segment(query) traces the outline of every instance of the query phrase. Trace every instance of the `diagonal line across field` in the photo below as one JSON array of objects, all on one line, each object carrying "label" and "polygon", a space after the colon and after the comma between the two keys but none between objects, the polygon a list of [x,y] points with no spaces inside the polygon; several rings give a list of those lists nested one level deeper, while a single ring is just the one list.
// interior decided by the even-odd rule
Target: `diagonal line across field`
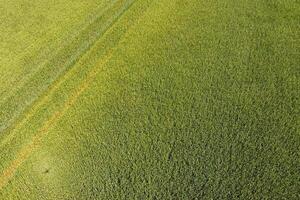
[{"label": "diagonal line across field", "polygon": [[[0,148],[5,145],[6,145],[8,141],[10,141],[13,136],[14,138],[14,133],[25,123],[32,117],[41,106],[42,105],[47,102],[49,96],[53,94],[54,90],[55,92],[67,78],[67,77],[72,76],[72,74],[76,73],[76,67],[72,67],[61,77],[51,86],[49,88],[46,94],[42,99],[37,101],[37,102],[33,107],[24,117],[20,118],[21,120],[14,123],[10,125],[13,132],[7,135],[0,141]],[[81,56],[77,62],[78,64],[78,61],[85,59],[84,55],[89,52],[89,50],[88,49],[85,53],[85,54],[81,55]],[[110,27],[111,27],[115,24],[113,23],[116,22],[120,16],[118,18],[117,17],[111,25],[110,23]],[[133,1],[133,2],[127,9],[122,12],[124,13],[128,8],[129,10],[130,6],[136,1]],[[122,0],[118,3],[123,2],[123,0]],[[1,129],[0,127],[0,131],[1,133]]]},{"label": "diagonal line across field", "polygon": [[17,157],[10,165],[7,169],[5,169],[0,178],[0,189],[2,189],[8,182],[13,176],[16,171],[23,162],[30,156],[32,152],[40,142],[42,138],[48,131],[64,114],[76,101],[81,94],[86,90],[91,82],[95,77],[99,71],[99,69],[109,61],[111,57],[113,52],[111,51],[103,58],[90,73],[86,78],[86,80],[72,93],[71,98],[66,101],[64,105],[62,110],[55,112],[50,119],[48,119],[40,129],[36,135],[32,138],[32,142],[28,145],[21,149],[17,156]]},{"label": "diagonal line across field", "polygon": [[[62,77],[69,71],[72,67],[91,47],[122,15],[128,9],[132,6],[135,1],[133,0],[119,0],[114,2],[97,16],[89,25],[79,32],[74,38],[70,38],[70,42],[66,44],[62,44],[60,48],[57,49],[57,53],[48,60],[41,68],[32,73],[30,77],[25,78],[23,86],[22,83],[18,89],[6,97],[0,99],[0,109],[8,110],[2,114],[0,111],[0,133],[3,133],[9,129],[21,118],[23,113],[26,113],[26,110],[31,107],[34,102],[39,99],[40,95],[47,91],[49,87]],[[42,75],[47,74],[48,77],[44,79]],[[32,90],[36,90],[34,94],[30,94]],[[17,103],[15,100],[16,98],[20,100]]]},{"label": "diagonal line across field", "polygon": [[[102,67],[108,63],[112,57],[115,51],[122,42],[126,39],[126,35],[130,32],[132,24],[124,33],[121,39],[117,43],[114,47],[112,47],[101,57],[99,62],[92,68],[80,84],[73,91],[69,97],[65,102],[60,110],[55,111],[43,124],[34,135],[29,144],[25,145],[17,154],[15,159],[4,169],[0,178],[0,190],[7,185],[8,182],[13,178],[15,173],[22,164],[29,158],[32,153],[39,145],[44,135],[48,133],[49,129],[54,126],[67,111],[71,107],[72,107],[80,96],[89,86],[95,78],[97,74],[101,71]],[[37,110],[44,104],[48,101],[51,95],[58,89],[68,76],[71,76],[75,74],[71,70],[54,85],[44,98],[40,100],[32,112],[28,113],[26,117],[18,124],[15,126],[15,130],[22,126],[25,123],[33,117]],[[4,145],[9,142],[14,135],[12,133],[9,137],[5,138],[0,145],[0,147]],[[137,23],[140,18],[145,12],[144,10],[139,14],[139,19],[135,19],[133,25]],[[145,8],[149,7],[149,5]],[[17,131],[13,132],[16,133]]]},{"label": "diagonal line across field", "polygon": [[[97,8],[95,12],[94,12],[74,30],[81,30],[74,32],[73,30],[68,33],[66,37],[63,38],[62,43],[57,44],[57,42],[52,42],[51,48],[43,50],[44,52],[40,53],[43,55],[40,63],[36,63],[36,67],[33,67],[33,74],[30,73],[25,76],[18,82],[15,82],[16,86],[11,89],[5,93],[0,93],[1,97],[0,104],[2,104],[10,98],[19,90],[23,87],[26,82],[30,81],[31,76],[37,73],[45,67],[45,65],[53,65],[53,61],[56,60],[60,53],[64,51],[64,49],[74,46],[75,51],[79,51],[81,49],[72,44],[76,39],[84,36],[86,31],[92,27],[96,27],[96,23],[99,18],[104,18],[103,15],[108,12],[112,12],[111,10],[116,3],[121,1],[115,0],[110,2],[107,6],[103,7],[102,5]],[[86,43],[92,44],[99,34],[103,34],[100,30],[99,32],[94,31],[93,35]],[[108,25],[104,24],[101,26],[109,26],[109,22]],[[100,26],[98,29],[105,29]],[[4,79],[8,77],[0,77]],[[24,84],[20,84],[21,81]],[[82,45],[84,44],[79,44]]]},{"label": "diagonal line across field", "polygon": [[[299,64],[297,44],[300,5],[294,0],[261,1],[215,0],[104,0],[74,1],[68,0],[52,1],[0,0],[0,37],[0,100],[0,126],[0,200],[135,199],[299,199],[300,177],[299,170],[300,151],[299,116]],[[38,50],[46,51],[41,42],[55,50],[41,59]],[[42,60],[48,63],[35,75],[30,74]],[[94,12],[100,4],[108,8],[101,17],[100,11]],[[11,89],[12,96],[4,100],[1,93]],[[52,37],[70,39],[56,45]],[[91,20],[76,28],[89,14]],[[31,54],[24,62],[19,60],[26,54]],[[45,30],[51,30],[46,37],[42,36]],[[67,46],[75,38],[74,45]],[[36,47],[29,47],[32,42]]]}]

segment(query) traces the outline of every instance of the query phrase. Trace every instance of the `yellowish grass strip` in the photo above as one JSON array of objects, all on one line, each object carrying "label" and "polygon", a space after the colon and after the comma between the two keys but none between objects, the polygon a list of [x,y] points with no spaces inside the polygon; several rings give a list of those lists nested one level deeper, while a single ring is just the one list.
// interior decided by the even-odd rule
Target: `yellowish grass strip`
[{"label": "yellowish grass strip", "polygon": [[76,101],[79,97],[88,87],[100,70],[102,66],[103,66],[111,59],[113,52],[112,50],[107,53],[95,67],[87,76],[86,78],[72,94],[68,100],[65,103],[62,110],[55,112],[44,124],[33,138],[30,144],[29,144],[22,149],[20,151],[17,155],[15,160],[13,160],[11,164],[5,169],[0,177],[0,190],[9,182],[14,175],[17,170],[22,164],[22,163],[28,159],[32,152],[40,142],[43,137],[48,131],[64,114]]},{"label": "yellowish grass strip", "polygon": [[[53,127],[66,112],[71,106],[73,106],[76,101],[82,93],[86,90],[105,64],[110,60],[114,52],[121,43],[126,40],[126,37],[132,29],[132,28],[128,29],[122,38],[115,47],[111,48],[90,71],[87,76],[81,83],[74,91],[63,105],[62,110],[55,112],[43,125],[37,132],[35,136],[32,139],[30,144],[26,145],[21,149],[17,155],[15,160],[13,160],[10,164],[2,173],[0,177],[0,191],[5,187],[14,176],[19,167],[28,159],[34,150],[40,143],[44,135],[46,135],[51,127]],[[23,122],[24,123],[31,117],[33,116],[35,112],[42,104],[46,102],[52,94],[61,84],[65,79],[61,79],[58,83],[54,85],[49,93],[39,102],[37,106],[32,112],[28,114],[26,118]],[[135,25],[141,20],[140,16]],[[69,75],[71,75],[72,69]],[[21,122],[19,126],[23,123]]]}]

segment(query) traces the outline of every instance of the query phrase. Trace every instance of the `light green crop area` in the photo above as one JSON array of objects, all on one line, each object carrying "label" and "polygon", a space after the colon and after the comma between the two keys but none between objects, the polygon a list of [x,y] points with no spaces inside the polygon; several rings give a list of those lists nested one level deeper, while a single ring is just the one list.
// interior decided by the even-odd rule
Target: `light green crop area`
[{"label": "light green crop area", "polygon": [[300,199],[300,133],[299,129],[300,23],[300,3],[295,0],[222,0],[150,0],[50,1],[0,0],[0,200],[12,200],[163,199]]}]

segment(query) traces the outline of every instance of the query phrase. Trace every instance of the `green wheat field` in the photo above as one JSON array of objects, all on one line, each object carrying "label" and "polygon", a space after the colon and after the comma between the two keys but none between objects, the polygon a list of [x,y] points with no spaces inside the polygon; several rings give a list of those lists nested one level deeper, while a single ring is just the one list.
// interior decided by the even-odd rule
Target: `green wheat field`
[{"label": "green wheat field", "polygon": [[70,0],[0,0],[0,200],[166,200],[232,200],[237,199],[248,200],[300,200],[300,0]]}]

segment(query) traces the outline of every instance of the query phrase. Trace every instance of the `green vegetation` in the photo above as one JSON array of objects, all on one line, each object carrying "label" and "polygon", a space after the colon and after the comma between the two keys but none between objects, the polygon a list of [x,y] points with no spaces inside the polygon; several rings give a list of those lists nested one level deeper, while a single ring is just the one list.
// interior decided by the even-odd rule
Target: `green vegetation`
[{"label": "green vegetation", "polygon": [[235,0],[212,1],[196,0],[154,0],[74,1],[64,0],[57,2],[36,0],[28,2],[23,0],[0,1],[0,59],[0,200],[140,199],[299,199],[300,195],[299,72],[299,47],[300,3],[294,0],[246,0],[242,2]]}]

